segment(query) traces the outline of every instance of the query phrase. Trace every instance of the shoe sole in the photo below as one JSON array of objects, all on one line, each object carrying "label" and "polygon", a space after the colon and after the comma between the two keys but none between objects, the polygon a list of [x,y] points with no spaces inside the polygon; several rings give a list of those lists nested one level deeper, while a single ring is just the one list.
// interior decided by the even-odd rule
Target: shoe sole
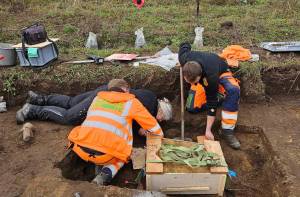
[{"label": "shoe sole", "polygon": [[25,119],[24,121],[24,116],[22,112],[22,109],[21,109],[17,112],[16,117],[17,124],[21,124],[24,123]]}]

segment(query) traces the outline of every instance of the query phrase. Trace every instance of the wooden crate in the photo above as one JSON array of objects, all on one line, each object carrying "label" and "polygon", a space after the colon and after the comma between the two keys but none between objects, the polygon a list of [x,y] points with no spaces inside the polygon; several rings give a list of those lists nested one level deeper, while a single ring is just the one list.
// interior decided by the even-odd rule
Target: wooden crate
[{"label": "wooden crate", "polygon": [[[173,163],[154,163],[146,162],[146,186],[147,190],[155,191],[159,191],[163,192],[167,194],[216,194],[222,197],[225,186],[226,176],[228,171],[228,167],[206,167],[192,168],[186,165],[177,164]],[[154,161],[161,160],[157,154],[162,144],[174,144],[182,146],[190,147],[196,144],[195,143],[186,141],[168,139],[164,138],[163,139],[159,138],[152,137],[147,139],[147,161]],[[218,154],[225,160],[221,148],[220,143],[217,141],[204,140],[204,136],[198,136],[198,143],[204,144],[206,150]]]}]

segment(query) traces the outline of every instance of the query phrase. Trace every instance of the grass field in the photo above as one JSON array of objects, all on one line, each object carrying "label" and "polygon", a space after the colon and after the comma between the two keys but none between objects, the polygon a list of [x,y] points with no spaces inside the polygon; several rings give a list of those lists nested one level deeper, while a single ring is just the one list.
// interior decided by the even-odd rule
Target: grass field
[{"label": "grass field", "polygon": [[[100,53],[107,54],[113,49],[131,51],[135,40],[134,32],[137,28],[144,27],[144,32],[148,46],[143,50],[152,51],[169,44],[176,50],[181,41],[193,41],[194,35],[194,28],[197,24],[204,27],[204,45],[210,50],[222,48],[230,44],[240,44],[247,47],[255,46],[262,41],[284,41],[300,39],[300,2],[296,0],[262,0],[252,1],[247,4],[242,3],[237,0],[202,0],[200,4],[200,16],[196,19],[196,1],[168,0],[149,0],[141,10],[136,9],[130,0],[97,1],[93,0],[47,0],[43,1],[37,0],[4,0],[0,9],[1,18],[7,18],[0,21],[0,42],[19,42],[19,29],[38,21],[45,24],[51,37],[60,37],[62,41],[63,53],[81,53],[80,47],[84,46],[89,30],[99,35],[99,42],[104,50]],[[227,21],[233,22],[233,28],[228,29],[222,28],[220,24]]]},{"label": "grass field", "polygon": [[[38,21],[45,25],[50,37],[59,37],[60,59],[65,60],[77,58],[84,58],[86,54],[92,54],[106,56],[114,52],[133,52],[141,54],[152,54],[168,44],[176,52],[180,43],[184,41],[194,41],[194,28],[199,25],[204,27],[204,45],[203,50],[219,52],[229,44],[239,44],[254,51],[258,49],[258,44],[263,41],[291,41],[300,39],[300,0],[248,0],[246,4],[239,0],[200,0],[200,16],[196,19],[196,1],[170,0],[146,0],[145,6],[139,10],[134,6],[131,0],[113,0],[109,1],[87,0],[1,0],[0,17],[6,20],[0,20],[0,42],[16,43],[20,42],[20,29]],[[33,79],[34,74],[61,83],[68,81],[73,77],[73,73],[80,73],[77,65],[71,65],[62,69],[57,69],[50,76],[48,71],[35,72],[18,68],[12,68],[1,71],[2,91],[7,92],[14,91],[14,81],[23,78]],[[256,78],[260,78],[259,74],[261,69],[281,66],[300,65],[300,58],[273,58],[263,57],[259,63],[253,64],[242,64],[240,71]],[[96,32],[101,49],[97,50],[84,49],[84,45],[89,31]],[[135,38],[134,31],[143,26],[147,45],[142,49],[134,49]],[[95,71],[86,69],[85,73],[92,73],[79,75],[77,80],[95,80],[99,75],[94,76]],[[119,69],[112,69],[106,72],[115,72],[114,76],[124,72]],[[233,27],[227,28],[221,26],[225,22],[233,22]],[[149,68],[139,70],[143,73],[147,73]],[[137,71],[132,69],[133,75]],[[103,71],[98,69],[98,74]]]}]

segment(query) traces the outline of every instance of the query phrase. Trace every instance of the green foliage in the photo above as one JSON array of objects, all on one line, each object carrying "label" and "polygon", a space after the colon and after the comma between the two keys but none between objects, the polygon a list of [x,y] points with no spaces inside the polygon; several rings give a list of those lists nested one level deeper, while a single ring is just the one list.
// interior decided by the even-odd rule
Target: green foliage
[{"label": "green foliage", "polygon": [[[110,1],[78,0],[54,0],[50,1],[26,0],[26,9],[22,12],[35,13],[34,17],[20,13],[10,13],[9,11],[11,4],[7,4],[0,12],[7,20],[1,22],[1,26],[13,29],[18,32],[20,26],[24,26],[38,19],[47,26],[47,30],[53,35],[60,37],[62,41],[68,41],[70,47],[82,47],[89,31],[99,34],[99,39],[103,48],[125,48],[134,46],[135,37],[134,32],[137,28],[144,27],[144,32],[146,39],[148,45],[154,45],[160,48],[170,43],[175,49],[183,41],[188,41],[192,42],[194,38],[194,27],[198,24],[205,27],[204,36],[204,45],[215,46],[220,48],[230,44],[240,44],[246,46],[256,44],[262,41],[280,41],[295,40],[300,37],[300,29],[295,27],[299,25],[300,11],[299,13],[300,3],[296,0],[290,0],[286,1],[280,0],[248,0],[245,5],[239,0],[224,0],[226,1],[206,0],[200,2],[200,18],[195,18],[195,2],[181,1],[163,1],[155,0],[146,2],[145,6],[139,10],[135,8],[131,1],[124,1],[114,0]],[[19,41],[18,34],[10,31],[2,31],[0,37],[0,41],[9,40]],[[234,25],[232,29],[227,29],[221,28],[221,23],[227,21],[232,21]]]},{"label": "green foliage", "polygon": [[63,32],[67,34],[73,33],[77,31],[77,28],[75,26],[68,24],[67,23],[64,27]]},{"label": "green foliage", "polygon": [[[196,18],[196,1],[168,0],[157,0],[147,1],[144,7],[139,10],[129,1],[113,0],[109,1],[81,0],[31,0],[13,1],[7,0],[8,3],[0,6],[0,17],[6,19],[0,21],[0,42],[20,43],[20,29],[37,21],[44,24],[50,37],[59,37],[60,60],[70,60],[85,59],[87,54],[91,54],[104,57],[116,52],[135,53],[142,55],[151,55],[168,44],[175,53],[178,49],[178,45],[184,41],[194,42],[194,28],[198,25],[204,26],[204,45],[202,51],[219,52],[229,44],[238,44],[248,48],[256,48],[261,41],[283,41],[298,40],[300,36],[300,0],[248,0],[245,5],[239,0],[206,0],[200,1],[200,17]],[[113,77],[123,77],[129,81],[138,80],[154,74],[159,68],[143,65],[137,68],[112,65],[98,66],[90,65],[58,65],[52,70],[48,68],[38,72],[33,72],[20,68],[7,68],[4,72],[0,72],[0,84],[2,81],[2,91],[14,95],[18,90],[19,80],[30,86],[32,79],[44,79],[59,84],[68,84],[78,81],[82,84],[96,82],[101,78],[103,83]],[[275,66],[300,65],[299,60],[281,58],[279,63],[268,58],[263,58],[257,63],[242,63],[239,73],[248,79],[255,81],[249,87],[254,84],[261,84],[261,71]],[[96,33],[101,44],[102,50],[85,49],[84,44],[88,36],[89,31]],[[144,26],[144,34],[148,45],[141,49],[134,49],[134,43],[135,39],[134,30]],[[234,25],[230,28],[225,28],[220,25],[230,20]]]},{"label": "green foliage", "polygon": [[14,71],[16,72],[9,73],[11,74],[7,76],[3,81],[3,91],[9,94],[10,95],[16,95],[16,84],[15,82],[19,80],[23,80],[25,75],[21,72],[20,72]]}]

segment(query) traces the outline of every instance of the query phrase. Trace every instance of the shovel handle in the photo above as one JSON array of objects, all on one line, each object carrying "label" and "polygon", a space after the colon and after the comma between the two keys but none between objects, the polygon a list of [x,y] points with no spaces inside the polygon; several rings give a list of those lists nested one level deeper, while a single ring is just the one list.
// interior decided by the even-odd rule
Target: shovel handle
[{"label": "shovel handle", "polygon": [[181,98],[181,139],[184,140],[185,133],[184,128],[184,93],[183,78],[183,73],[182,66],[180,66],[180,82]]}]

